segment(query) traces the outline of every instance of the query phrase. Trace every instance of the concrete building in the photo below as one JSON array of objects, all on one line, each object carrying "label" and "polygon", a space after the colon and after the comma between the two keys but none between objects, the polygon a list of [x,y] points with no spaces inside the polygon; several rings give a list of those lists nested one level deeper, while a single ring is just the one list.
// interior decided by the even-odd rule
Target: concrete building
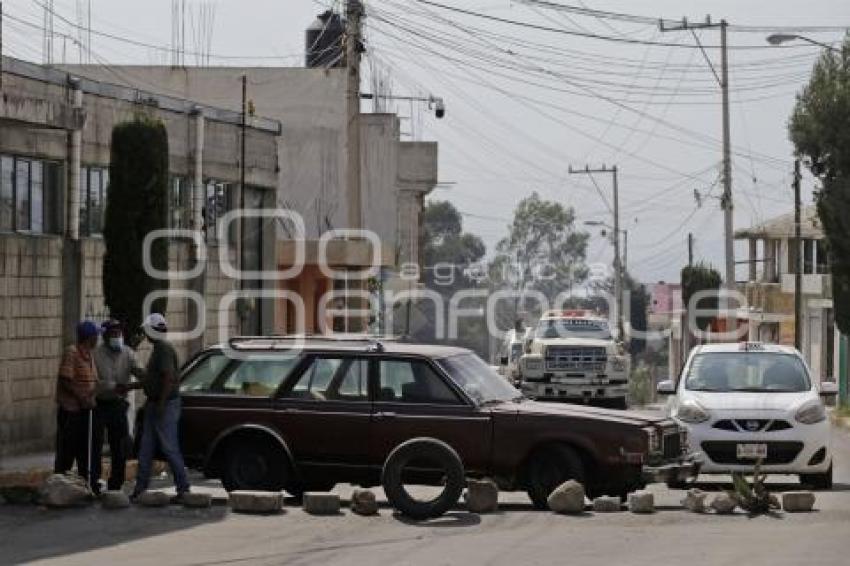
[{"label": "concrete building", "polygon": [[[99,319],[107,315],[101,283],[104,243],[101,234],[106,200],[112,126],[142,114],[165,123],[169,142],[170,189],[169,225],[198,233],[206,247],[207,260],[200,274],[183,281],[172,280],[171,289],[201,293],[204,305],[181,297],[169,299],[166,315],[173,331],[199,327],[199,336],[179,344],[184,356],[205,344],[219,341],[220,319],[229,333],[271,331],[275,306],[268,301],[246,302],[237,314],[236,302],[221,303],[221,298],[239,287],[239,282],[223,275],[218,252],[232,260],[237,252],[231,236],[219,242],[214,228],[217,219],[235,204],[240,175],[241,117],[238,113],[142,90],[76,77],[70,73],[3,57],[0,105],[0,457],[52,447],[55,413],[53,400],[57,368],[63,345],[73,341],[74,324],[83,318]],[[245,162],[246,202],[252,208],[270,208],[275,204],[278,179],[278,141],[281,130],[279,121],[252,117],[244,131],[250,151]],[[258,221],[246,227],[242,250],[243,268],[272,268],[276,265],[275,226]],[[170,270],[184,270],[196,264],[199,249],[189,239],[173,238],[170,244]],[[243,285],[249,289],[264,286],[251,280]]]},{"label": "concrete building", "polygon": [[835,329],[832,298],[832,284],[824,236],[815,206],[803,208],[801,216],[801,242],[799,251],[794,244],[795,225],[793,212],[769,220],[761,224],[735,232],[736,239],[747,240],[749,245],[747,282],[743,284],[741,290],[747,297],[748,309],[740,315],[748,323],[748,335],[750,339],[793,345],[795,332],[794,308],[795,268],[798,254],[802,253],[803,267],[801,289],[803,296],[802,331],[802,351],[814,374],[820,379],[839,376],[842,366],[846,380],[846,342]]},{"label": "concrete building", "polygon": [[[279,164],[277,206],[299,213],[304,220],[307,251],[319,249],[317,239],[327,231],[347,228],[346,147],[346,68],[203,67],[199,68],[158,66],[65,66],[68,70],[98,80],[118,81],[129,87],[153,88],[168,95],[237,110],[241,109],[241,75],[246,76],[248,100],[257,113],[282,122],[282,134],[278,150]],[[361,157],[362,227],[378,235],[385,288],[409,288],[412,282],[399,280],[397,275],[403,264],[420,261],[421,215],[424,199],[437,183],[437,143],[400,141],[399,119],[393,114],[360,114]],[[319,257],[308,253],[303,273],[281,285],[282,289],[297,291],[305,301],[308,314],[315,310],[317,297],[331,288],[343,288],[350,283],[332,281],[318,270]],[[362,269],[357,259],[373,257],[368,241],[345,243],[346,253],[333,254],[341,264],[334,266],[341,271]],[[292,232],[279,232],[278,265],[284,270],[292,260]],[[276,329],[281,333],[291,328],[286,305],[279,305]],[[315,330],[318,320],[308,315],[307,330]]]}]

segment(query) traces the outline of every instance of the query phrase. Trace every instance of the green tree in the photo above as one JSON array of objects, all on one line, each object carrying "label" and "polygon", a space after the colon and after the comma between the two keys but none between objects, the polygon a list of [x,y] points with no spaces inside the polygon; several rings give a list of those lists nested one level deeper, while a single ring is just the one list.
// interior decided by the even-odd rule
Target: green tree
[{"label": "green tree", "polygon": [[[168,288],[168,281],[151,277],[145,270],[143,264],[143,240],[150,231],[167,228],[168,146],[168,139],[164,123],[143,117],[138,117],[132,121],[119,124],[114,127],[111,138],[110,177],[104,228],[105,252],[102,278],[105,300],[112,316],[125,322],[132,331],[141,324],[144,298],[152,291]],[[158,237],[152,246],[151,261],[154,268],[165,271],[168,266],[168,239]],[[153,304],[154,312],[165,312],[166,302],[163,298]]]},{"label": "green tree", "polygon": [[[646,332],[648,325],[648,312],[650,297],[645,285],[632,278],[627,272],[623,278],[624,289],[628,290],[629,294],[629,320],[632,331]],[[642,353],[646,347],[646,340],[643,338],[631,337],[630,342],[630,351],[633,356]]]},{"label": "green tree", "polygon": [[[440,294],[446,306],[454,293],[463,289],[471,289],[482,285],[480,270],[475,269],[486,253],[486,247],[479,237],[463,231],[462,214],[448,201],[429,201],[423,211],[423,232],[422,255],[424,270],[422,280],[427,288]],[[414,324],[407,325],[407,313],[396,313],[394,332],[401,334],[408,334],[417,341],[433,342],[440,337],[435,337],[435,321],[437,313],[431,300],[421,300],[412,305],[411,317]],[[470,348],[486,358],[489,344],[485,320],[463,316],[458,323],[458,339],[452,343]],[[484,299],[477,304],[473,298],[463,302],[464,309],[484,305]],[[398,309],[406,309],[408,305],[402,304]],[[443,311],[444,318],[449,313]]]},{"label": "green tree", "polygon": [[[686,309],[691,309],[690,299],[699,291],[718,291],[722,281],[720,273],[711,266],[701,263],[691,266],[686,266],[681,271],[682,301]],[[716,293],[712,296],[699,300],[695,307],[703,310],[716,311],[718,307],[718,298]],[[700,330],[706,330],[714,316],[701,316],[696,318],[696,324]]]},{"label": "green tree", "polygon": [[850,215],[850,35],[848,33],[839,52],[825,49],[814,66],[809,82],[797,96],[797,101],[789,122],[789,134],[797,154],[820,182],[820,186],[815,195],[818,214],[825,232],[832,274],[836,324],[843,334],[850,333],[850,224],[847,220]]},{"label": "green tree", "polygon": [[539,193],[535,192],[518,203],[514,213],[514,217],[509,229],[509,235],[496,245],[497,256],[490,266],[491,279],[496,287],[539,291],[551,302],[562,292],[571,291],[574,286],[586,280],[589,271],[585,263],[588,234],[575,230],[575,210],[571,207],[565,207],[557,202],[540,199]]}]

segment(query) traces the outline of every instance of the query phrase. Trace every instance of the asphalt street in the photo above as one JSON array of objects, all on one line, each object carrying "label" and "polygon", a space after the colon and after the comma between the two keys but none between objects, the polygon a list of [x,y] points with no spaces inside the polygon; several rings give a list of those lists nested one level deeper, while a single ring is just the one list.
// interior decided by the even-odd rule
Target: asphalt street
[{"label": "asphalt street", "polygon": [[[478,516],[460,508],[439,519],[422,523],[407,522],[385,504],[376,517],[359,517],[345,508],[339,516],[314,517],[291,504],[277,516],[250,516],[231,513],[221,504],[207,510],[133,508],[108,512],[97,507],[62,510],[0,505],[0,563],[10,563],[157,565],[222,564],[320,564],[324,566],[351,564],[406,564],[417,565],[466,564],[586,564],[669,565],[680,564],[782,566],[847,564],[850,550],[850,431],[834,430],[836,486],[831,492],[817,492],[816,512],[757,517],[701,515],[684,512],[678,504],[684,492],[655,486],[657,513],[646,516],[624,513],[563,516],[533,510],[524,494],[501,494],[499,513]],[[770,480],[776,490],[800,489],[794,477],[775,477]],[[707,490],[723,488],[716,478],[700,478],[699,486]],[[195,489],[221,493],[220,487],[210,482]],[[336,490],[345,498],[351,487],[341,487]]]}]

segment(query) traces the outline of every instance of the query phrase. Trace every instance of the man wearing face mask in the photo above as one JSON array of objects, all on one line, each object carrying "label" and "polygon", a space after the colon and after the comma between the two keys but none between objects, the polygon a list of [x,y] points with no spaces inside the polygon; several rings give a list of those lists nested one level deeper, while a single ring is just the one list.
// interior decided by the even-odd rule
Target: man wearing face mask
[{"label": "man wearing face mask", "polygon": [[94,351],[93,357],[98,376],[96,388],[96,402],[92,440],[92,488],[95,493],[100,491],[101,464],[102,450],[105,432],[110,448],[111,462],[109,478],[107,486],[109,490],[120,490],[124,482],[127,457],[130,443],[127,413],[129,406],[126,396],[132,375],[142,379],[144,371],[138,364],[132,350],[124,344],[122,326],[119,321],[111,319],[102,323],[103,341]]}]

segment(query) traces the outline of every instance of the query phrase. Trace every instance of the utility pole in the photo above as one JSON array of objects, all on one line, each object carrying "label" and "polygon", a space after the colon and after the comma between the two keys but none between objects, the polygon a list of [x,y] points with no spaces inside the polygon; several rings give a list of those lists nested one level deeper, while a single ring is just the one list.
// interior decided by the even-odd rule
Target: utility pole
[{"label": "utility pole", "polygon": [[363,6],[360,0],[346,0],[346,54],[347,76],[347,174],[348,228],[353,229],[362,229],[361,177],[360,132],[359,126],[360,104],[360,59],[362,50],[361,33]]},{"label": "utility pole", "polygon": [[614,279],[615,287],[614,291],[616,306],[616,320],[619,340],[624,340],[622,309],[623,305],[622,280],[622,265],[620,257],[620,251],[619,236],[620,232],[619,223],[618,182],[618,169],[616,165],[610,168],[604,165],[600,168],[591,169],[586,165],[584,169],[574,169],[570,165],[568,170],[570,174],[584,174],[591,175],[594,173],[611,173],[613,178],[613,206],[612,210],[613,218],[613,228],[614,236],[613,240],[614,248]]},{"label": "utility pole", "polygon": [[[721,203],[724,213],[725,271],[726,289],[735,291],[735,274],[733,210],[731,160],[730,122],[728,66],[727,31],[728,23],[724,20],[714,24],[708,15],[705,22],[699,23],[691,23],[683,18],[682,23],[674,26],[666,25],[663,21],[659,22],[659,28],[661,32],[688,30],[692,31],[699,47],[711,68],[721,89],[722,95],[722,130],[723,192]],[[693,30],[720,28],[721,72],[718,76]]]},{"label": "utility pole", "polygon": [[622,269],[624,274],[628,273],[628,230],[622,230],[624,240],[623,243],[623,267]]},{"label": "utility pole", "polygon": [[[238,218],[236,255],[238,259],[237,264],[240,270],[244,270],[244,252],[243,248],[244,240],[244,219],[243,217],[245,205],[246,155],[247,109],[247,74],[241,75],[241,92],[242,102],[241,125],[240,170],[240,182],[238,199],[240,211],[240,214]],[[244,281],[240,277],[239,288],[244,289]]]},{"label": "utility pole", "polygon": [[691,267],[693,266],[693,244],[694,242],[693,233],[688,232],[688,266]]},{"label": "utility pole", "polygon": [[794,239],[795,253],[794,258],[795,264],[794,268],[795,278],[794,305],[795,309],[794,318],[795,323],[794,334],[795,348],[801,351],[802,345],[802,272],[801,219],[801,206],[800,185],[801,181],[800,166],[800,160],[796,159],[794,165],[794,177],[793,184],[795,199],[795,232]]}]

